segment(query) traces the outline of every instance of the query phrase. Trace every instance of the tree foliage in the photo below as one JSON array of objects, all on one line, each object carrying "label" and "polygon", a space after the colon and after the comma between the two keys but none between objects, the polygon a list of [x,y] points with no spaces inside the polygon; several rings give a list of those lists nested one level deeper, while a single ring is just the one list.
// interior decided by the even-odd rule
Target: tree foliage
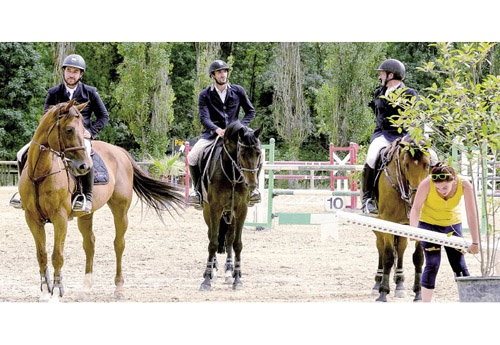
[{"label": "tree foliage", "polygon": [[[437,81],[427,89],[427,96],[421,96],[419,109],[411,108],[405,110],[402,123],[410,128],[411,134],[418,140],[424,137],[420,128],[425,124],[433,130],[432,138],[448,148],[441,160],[447,159],[460,168],[462,172],[471,177],[477,193],[480,197],[483,214],[481,218],[487,233],[485,250],[481,252],[481,268],[483,275],[487,276],[493,272],[496,250],[490,251],[490,245],[498,246],[498,233],[494,222],[500,205],[491,191],[497,190],[496,181],[491,181],[492,185],[488,186],[489,165],[494,169],[499,159],[500,137],[500,123],[497,118],[500,107],[500,76],[489,74],[492,70],[491,52],[495,44],[479,42],[458,44],[440,43],[433,45],[439,50],[439,55],[434,61],[426,62],[419,68],[420,72],[433,75]],[[451,160],[454,149],[464,154],[469,164],[465,166],[459,166]]]},{"label": "tree foliage", "polygon": [[45,83],[46,71],[40,61],[40,55],[35,49],[33,43],[0,43],[0,156],[4,160],[14,160],[18,150],[31,140],[39,119],[42,115]]},{"label": "tree foliage", "polygon": [[140,147],[140,156],[142,160],[148,154],[156,158],[162,157],[166,151],[170,140],[168,136],[169,127],[173,120],[173,111],[172,104],[174,100],[173,90],[169,82],[171,43],[123,43],[118,46],[119,53],[123,56],[123,61],[118,70],[120,81],[115,91],[115,96],[118,101],[118,115],[129,127]]},{"label": "tree foliage", "polygon": [[344,147],[349,146],[350,141],[359,143],[368,141],[375,125],[375,118],[373,112],[367,106],[372,97],[373,91],[377,85],[378,74],[374,71],[383,59],[384,45],[380,43],[369,43],[356,42],[352,43],[331,43],[326,45],[327,52],[324,67],[327,77],[317,92],[316,108],[318,115],[318,133],[327,135],[329,139],[335,146]]},{"label": "tree foliage", "polygon": [[273,102],[274,108],[273,114],[275,126],[279,135],[287,143],[290,150],[292,160],[297,159],[299,150],[302,142],[306,139],[311,130],[310,121],[310,114],[303,95],[303,90],[302,83],[303,79],[302,66],[300,58],[300,44],[295,42],[284,42],[278,44],[275,65],[276,63],[276,74],[274,96]]},{"label": "tree foliage", "polygon": [[[265,125],[261,140],[267,143],[271,137],[276,140],[277,158],[289,159],[292,151],[300,160],[325,160],[328,156],[328,144],[333,141],[336,146],[346,146],[353,141],[362,145],[368,142],[374,123],[374,116],[366,105],[378,80],[373,70],[386,57],[398,58],[406,64],[408,73],[407,84],[423,92],[436,78],[415,74],[415,67],[423,61],[431,61],[436,48],[420,42],[364,43],[336,42],[304,42],[295,44],[300,53],[300,72],[288,89],[289,101],[275,94],[285,66],[274,63],[281,42],[183,42],[161,43],[71,42],[39,42],[19,44],[33,50],[31,57],[37,56],[36,67],[32,70],[33,61],[27,61],[17,65],[3,77],[18,73],[35,73],[39,67],[46,71],[35,80],[42,87],[37,90],[24,81],[25,88],[39,95],[30,99],[34,108],[30,110],[16,105],[10,110],[20,112],[12,118],[7,135],[2,135],[2,140],[12,140],[14,132],[18,144],[2,144],[2,158],[13,157],[22,143],[29,140],[42,110],[46,90],[61,81],[61,64],[66,54],[75,53],[83,56],[88,66],[82,82],[96,87],[110,114],[110,123],[99,133],[99,139],[124,147],[138,158],[146,153],[151,155],[170,150],[169,138],[196,139],[201,131],[198,115],[198,93],[211,83],[206,70],[213,59],[224,59],[231,67],[229,81],[243,86],[254,106],[257,114],[251,125],[255,128]],[[288,107],[292,110],[290,119],[275,121],[275,109]],[[3,49],[2,61],[20,53],[18,49]],[[286,121],[300,121],[300,127],[291,127],[284,132],[282,124]],[[306,135],[297,135],[306,121],[313,130]],[[299,96],[301,111],[297,112],[297,103],[293,104],[292,94]],[[24,100],[23,87],[14,90]],[[291,133],[304,139],[290,141]],[[497,54],[492,50],[489,58],[497,61]],[[309,117],[297,119],[297,113]]]}]

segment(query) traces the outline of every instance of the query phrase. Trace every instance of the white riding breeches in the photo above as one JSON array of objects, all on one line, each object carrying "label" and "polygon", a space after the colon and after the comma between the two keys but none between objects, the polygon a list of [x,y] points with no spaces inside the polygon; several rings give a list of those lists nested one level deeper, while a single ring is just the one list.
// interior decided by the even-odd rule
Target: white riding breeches
[{"label": "white riding breeches", "polygon": [[386,139],[385,136],[381,135],[373,140],[370,144],[367,154],[365,163],[369,165],[371,169],[375,169],[376,160],[377,160],[380,150],[389,145],[390,145],[391,142]]}]

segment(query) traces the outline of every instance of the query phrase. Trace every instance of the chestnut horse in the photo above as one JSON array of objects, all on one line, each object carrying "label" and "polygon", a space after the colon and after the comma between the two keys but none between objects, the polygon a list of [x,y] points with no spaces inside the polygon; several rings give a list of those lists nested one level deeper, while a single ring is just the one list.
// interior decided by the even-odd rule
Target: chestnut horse
[{"label": "chestnut horse", "polygon": [[[241,288],[241,252],[243,247],[242,240],[242,230],[248,212],[249,190],[257,187],[257,179],[262,163],[262,153],[259,135],[262,129],[253,130],[236,121],[232,123],[226,128],[223,141],[217,140],[211,148],[211,153],[207,158],[202,159],[201,166],[205,167],[203,176],[204,196],[203,216],[208,228],[208,237],[209,241],[207,265],[203,275],[204,279],[199,290],[206,291],[211,290],[211,280],[216,277],[217,265],[216,253],[227,253],[225,268],[226,283],[231,283],[231,277],[234,278],[232,285],[235,290]],[[235,259],[233,264],[233,249]]]},{"label": "chestnut horse", "polygon": [[[86,174],[93,165],[93,161],[85,151],[83,118],[80,112],[88,103],[74,106],[74,100],[51,107],[43,115],[32,139],[28,153],[27,163],[20,176],[19,189],[26,220],[35,242],[41,280],[42,300],[54,294],[54,290],[58,287],[60,298],[64,293],[61,270],[64,262],[64,245],[68,227],[68,220],[78,217],[78,228],[82,235],[86,260],[83,290],[89,292],[93,282],[93,263],[95,244],[93,229],[93,212],[107,204],[113,215],[115,227],[114,247],[116,256],[115,295],[118,299],[123,297],[122,255],[125,247],[125,235],[128,225],[128,214],[134,191],[141,200],[154,209],[163,222],[161,211],[181,210],[185,202],[181,187],[148,177],[125,149],[100,141],[92,141],[93,151],[97,152],[106,166],[109,176],[108,184],[95,184],[93,191],[92,213],[72,212],[72,198],[79,184],[77,177]],[[54,270],[54,282],[50,277],[47,258],[45,224],[49,222],[53,224],[54,236],[52,263]]]},{"label": "chestnut horse", "polygon": [[[399,138],[381,152],[377,193],[378,210],[380,219],[402,224],[409,224],[409,214],[417,187],[424,178],[428,176],[430,165],[430,155],[423,147],[424,143],[417,144],[408,136],[403,138]],[[405,297],[403,262],[404,253],[408,243],[408,238],[375,231],[376,239],[376,244],[379,256],[378,263],[378,268],[373,289],[374,294],[379,293],[378,301],[387,302],[387,296],[390,292],[389,279],[392,267],[395,266],[394,282],[396,282],[395,297],[400,298]],[[420,242],[416,240],[415,248],[412,258],[415,269],[415,273],[413,290],[415,294],[414,302],[421,300],[421,291],[420,280],[424,261],[423,252]]]}]

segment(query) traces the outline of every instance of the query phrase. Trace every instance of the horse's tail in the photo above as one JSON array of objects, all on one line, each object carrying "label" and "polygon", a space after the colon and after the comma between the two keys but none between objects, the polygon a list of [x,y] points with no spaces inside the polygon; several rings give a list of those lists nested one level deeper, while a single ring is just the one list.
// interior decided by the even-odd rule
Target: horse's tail
[{"label": "horse's tail", "polygon": [[218,248],[217,253],[222,254],[226,252],[226,234],[229,226],[222,217],[220,221],[220,222],[218,238]]},{"label": "horse's tail", "polygon": [[179,215],[179,210],[185,209],[186,203],[182,187],[176,184],[153,178],[143,171],[128,152],[122,149],[126,154],[133,167],[133,189],[141,201],[145,202],[149,206],[154,209],[158,216],[163,222],[162,213],[163,211],[167,211],[172,214],[171,209],[175,210]]}]

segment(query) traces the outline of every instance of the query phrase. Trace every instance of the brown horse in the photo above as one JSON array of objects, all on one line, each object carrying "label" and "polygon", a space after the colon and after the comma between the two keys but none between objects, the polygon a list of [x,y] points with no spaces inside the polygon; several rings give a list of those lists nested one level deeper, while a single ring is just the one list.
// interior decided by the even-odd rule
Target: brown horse
[{"label": "brown horse", "polygon": [[[410,137],[406,136],[395,141],[381,152],[377,196],[379,214],[378,218],[402,224],[409,224],[409,215],[416,189],[422,180],[428,176],[430,165],[430,156],[423,147],[424,143],[417,144]],[[373,289],[373,293],[379,293],[378,301],[387,302],[387,296],[390,292],[389,279],[392,267],[395,266],[394,280],[396,284],[395,297],[400,298],[405,297],[403,265],[403,258],[408,242],[408,238],[375,231],[376,239],[376,244],[379,256],[377,274],[375,278],[376,283]],[[415,294],[414,302],[421,300],[421,290],[420,281],[424,260],[422,248],[420,242],[416,241],[413,256],[413,263],[415,267],[415,274],[413,290]]]},{"label": "brown horse", "polygon": [[[27,223],[34,238],[41,279],[42,300],[54,295],[54,291],[57,287],[61,298],[64,293],[61,270],[64,262],[63,250],[69,221],[78,216],[78,226],[83,238],[83,246],[86,257],[85,273],[83,290],[89,292],[93,282],[93,264],[95,241],[93,230],[93,212],[107,204],[113,215],[115,226],[114,248],[116,256],[115,295],[118,299],[123,297],[122,255],[125,247],[125,235],[128,225],[128,213],[134,191],[142,201],[154,209],[160,218],[162,211],[174,209],[178,212],[184,206],[184,196],[180,187],[160,180],[153,179],[143,172],[127,151],[119,147],[100,141],[92,141],[93,151],[97,152],[106,166],[109,176],[108,184],[96,184],[93,190],[93,208],[90,214],[72,211],[72,198],[79,185],[77,177],[86,174],[93,165],[93,161],[86,152],[84,144],[84,129],[82,116],[79,111],[85,107],[87,103],[75,106],[74,100],[51,107],[42,117],[31,142],[26,165],[22,172],[19,183],[19,192],[21,197]],[[54,280],[52,284],[49,273],[46,246],[45,223],[53,223],[54,231],[54,243],[52,257],[52,263],[54,270]]]},{"label": "brown horse", "polygon": [[[232,285],[235,290],[241,288],[241,252],[243,247],[242,240],[242,231],[248,210],[249,190],[256,187],[258,175],[262,164],[262,153],[259,135],[262,129],[253,130],[236,121],[232,123],[226,128],[223,141],[216,142],[210,156],[202,161],[202,166],[206,166],[206,173],[204,173],[204,185],[207,186],[203,212],[204,219],[208,227],[208,235],[209,243],[207,264],[203,275],[204,279],[199,289],[203,291],[211,290],[211,281],[216,276],[217,266],[216,253],[226,253],[225,274],[226,283],[230,283],[233,277]],[[233,249],[235,259],[233,264]]]}]

